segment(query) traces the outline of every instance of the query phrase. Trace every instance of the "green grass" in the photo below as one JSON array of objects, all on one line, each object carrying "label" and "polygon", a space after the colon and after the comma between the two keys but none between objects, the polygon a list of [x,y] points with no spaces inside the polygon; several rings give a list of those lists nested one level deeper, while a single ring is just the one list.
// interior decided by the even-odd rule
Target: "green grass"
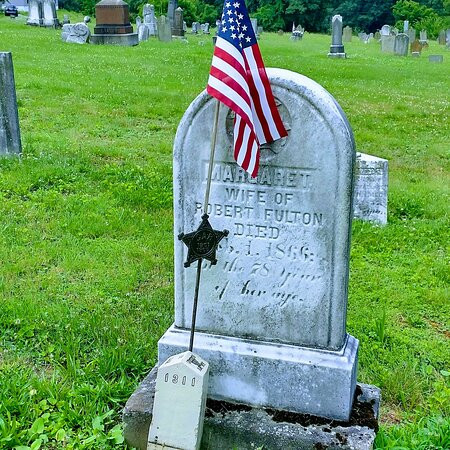
[{"label": "green grass", "polygon": [[[156,361],[156,342],[173,319],[172,142],[183,112],[206,84],[212,52],[211,37],[189,37],[189,44],[150,41],[134,48],[67,45],[61,42],[59,31],[26,27],[21,21],[0,17],[0,51],[13,51],[24,153],[22,159],[0,159],[0,448],[93,449],[121,448],[120,411],[129,395]],[[354,130],[358,150],[390,160],[389,225],[384,229],[357,222],[353,226],[348,331],[360,340],[359,380],[382,387],[383,404],[377,448],[439,449],[450,448],[450,376],[449,249],[449,86],[450,53],[434,42],[418,60],[381,54],[376,43],[365,45],[356,40],[346,45],[349,60],[328,60],[329,36],[306,35],[302,42],[293,43],[285,36],[264,34],[260,42],[267,66],[287,68],[313,78],[333,94],[345,111]],[[429,64],[427,54],[444,53],[444,64]]]}]

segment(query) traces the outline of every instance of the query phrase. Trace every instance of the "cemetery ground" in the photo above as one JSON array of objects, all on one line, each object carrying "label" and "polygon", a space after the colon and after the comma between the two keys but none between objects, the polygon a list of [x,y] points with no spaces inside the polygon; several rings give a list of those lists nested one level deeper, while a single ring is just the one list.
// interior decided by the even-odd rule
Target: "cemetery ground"
[{"label": "cemetery ground", "polygon": [[[188,36],[189,43],[148,41],[134,48],[64,44],[57,30],[26,27],[23,21],[0,17],[0,50],[13,52],[24,156],[0,161],[0,448],[91,449],[123,448],[120,411],[128,397],[157,360],[157,341],[173,320],[172,145],[176,129],[185,109],[206,84],[213,48],[210,36]],[[389,160],[389,223],[385,228],[355,221],[353,226],[349,301],[348,332],[361,341],[358,381],[379,386],[382,390],[381,426],[376,442],[377,448],[437,449],[450,448],[450,331],[448,251],[449,237],[449,85],[450,53],[433,41],[420,58],[403,58],[381,53],[377,43],[363,44],[356,39],[345,45],[349,60],[328,60],[330,36],[306,34],[302,42],[291,42],[288,35],[263,34],[260,44],[267,66],[285,68],[302,73],[323,85],[341,104],[355,132],[357,150]],[[444,54],[444,64],[429,64],[427,54]]]}]

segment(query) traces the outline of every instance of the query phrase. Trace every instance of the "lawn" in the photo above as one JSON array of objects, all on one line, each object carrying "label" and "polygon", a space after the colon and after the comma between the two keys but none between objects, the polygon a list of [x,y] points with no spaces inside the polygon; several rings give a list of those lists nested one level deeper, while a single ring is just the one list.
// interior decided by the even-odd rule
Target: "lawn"
[{"label": "lawn", "polygon": [[[189,36],[189,43],[149,41],[133,48],[70,45],[61,42],[60,31],[25,26],[23,21],[0,17],[0,50],[13,52],[23,147],[23,158],[0,159],[0,448],[35,449],[98,449],[123,448],[120,413],[129,395],[156,362],[158,339],[173,321],[172,142],[183,112],[206,84],[213,47],[210,36]],[[420,58],[403,58],[381,53],[377,43],[364,44],[355,38],[346,47],[348,60],[328,60],[329,36],[306,34],[302,42],[291,42],[288,35],[265,34],[259,42],[267,65],[298,71],[323,85],[339,101],[354,130],[358,151],[389,159],[389,224],[383,228],[356,221],[353,226],[348,331],[360,340],[359,381],[377,385],[382,389],[381,427],[376,442],[378,448],[450,449],[450,421],[449,168],[450,52],[433,41]],[[444,54],[444,64],[428,63],[428,54]]]}]

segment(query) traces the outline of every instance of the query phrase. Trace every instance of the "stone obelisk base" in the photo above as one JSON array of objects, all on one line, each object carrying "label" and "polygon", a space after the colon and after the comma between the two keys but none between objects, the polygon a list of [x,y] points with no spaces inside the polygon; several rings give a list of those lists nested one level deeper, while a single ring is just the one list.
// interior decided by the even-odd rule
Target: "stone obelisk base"
[{"label": "stone obelisk base", "polygon": [[126,34],[95,34],[91,35],[89,43],[93,44],[102,45],[113,45],[130,46],[134,46],[139,44],[138,35],[137,33],[130,33]]},{"label": "stone obelisk base", "polygon": [[[380,400],[380,390],[374,386],[357,384],[354,402],[350,419],[344,422],[303,414],[290,413],[273,409],[258,408],[208,399],[207,401],[201,449],[231,449],[246,450],[250,448],[267,448],[273,450],[300,449],[316,449],[320,448],[352,450],[371,450],[378,428],[378,416]],[[146,450],[149,428],[151,424],[157,372],[156,366],[143,381],[129,399],[123,411],[124,435],[128,445],[139,450]]]}]

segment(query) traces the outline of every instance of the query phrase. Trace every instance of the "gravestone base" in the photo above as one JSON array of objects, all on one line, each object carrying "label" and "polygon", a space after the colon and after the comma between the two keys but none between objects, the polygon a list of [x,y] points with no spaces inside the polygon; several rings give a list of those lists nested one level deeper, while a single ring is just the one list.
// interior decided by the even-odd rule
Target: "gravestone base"
[{"label": "gravestone base", "polygon": [[90,44],[101,45],[111,45],[130,46],[134,46],[139,44],[138,33],[128,33],[126,34],[115,34],[117,35],[109,34],[95,34],[91,35],[90,40]]},{"label": "gravestone base", "polygon": [[[234,448],[240,450],[263,447],[275,450],[296,449],[325,449],[368,450],[372,448],[378,426],[378,417],[380,401],[380,390],[374,386],[357,383],[355,399],[349,422],[340,422],[313,416],[293,413],[271,409],[258,408],[208,399],[207,401],[201,449],[223,449]],[[156,366],[138,387],[126,403],[123,413],[124,431],[125,440],[129,446],[142,450],[147,450],[148,431],[151,423],[157,372]]]},{"label": "gravestone base", "polygon": [[331,58],[337,58],[346,59],[347,57],[345,52],[343,53],[334,53],[330,52],[329,54],[328,52],[328,57]]},{"label": "gravestone base", "polygon": [[[210,374],[208,396],[215,399],[304,413],[340,420],[347,420],[350,415],[355,389],[358,348],[359,342],[348,334],[343,347],[340,351],[328,351],[297,346],[259,341],[197,332],[195,336],[194,352],[210,363]],[[159,364],[168,358],[185,350],[188,346],[190,331],[171,326],[158,343]]]}]

